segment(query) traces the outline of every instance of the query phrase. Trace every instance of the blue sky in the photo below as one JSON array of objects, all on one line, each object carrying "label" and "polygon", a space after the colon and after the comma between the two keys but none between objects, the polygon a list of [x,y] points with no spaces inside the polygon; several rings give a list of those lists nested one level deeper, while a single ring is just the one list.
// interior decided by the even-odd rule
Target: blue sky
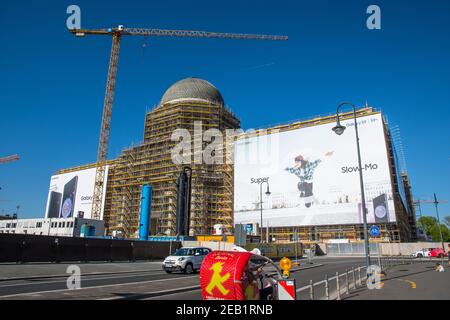
[{"label": "blue sky", "polygon": [[[225,32],[282,34],[290,36],[289,42],[240,41],[234,40],[126,37],[122,42],[116,97],[113,113],[109,158],[115,158],[123,148],[142,140],[145,111],[157,103],[165,90],[175,81],[190,76],[201,77],[213,83],[222,93],[227,103],[240,118],[244,128],[261,127],[334,112],[337,104],[345,99],[362,106],[366,101],[386,114],[390,124],[400,126],[406,159],[414,193],[418,198],[429,198],[435,191],[440,198],[450,200],[450,135],[447,120],[450,116],[450,18],[450,2],[445,0],[423,1],[412,0],[380,1],[205,1],[71,1],[24,1],[3,3],[0,12],[0,36],[2,43],[0,54],[0,156],[18,153],[22,160],[0,166],[0,213],[12,213],[20,203],[19,217],[42,217],[44,213],[50,176],[58,169],[95,162],[111,38],[107,37],[74,38],[66,29],[66,7],[71,4],[80,5],[82,13],[82,27],[95,28],[115,26],[192,29]],[[366,8],[372,4],[380,5],[382,15],[382,30],[366,29]],[[450,205],[440,205],[441,216],[450,215]],[[428,205],[423,208],[424,213],[434,214],[434,208]]]}]

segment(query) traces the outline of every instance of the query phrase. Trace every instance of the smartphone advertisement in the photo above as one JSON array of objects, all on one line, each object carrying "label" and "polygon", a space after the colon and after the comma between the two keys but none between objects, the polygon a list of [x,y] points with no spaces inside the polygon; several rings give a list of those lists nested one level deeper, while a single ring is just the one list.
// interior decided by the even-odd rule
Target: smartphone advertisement
[{"label": "smartphone advertisement", "polygon": [[[46,218],[66,218],[75,217],[91,219],[92,203],[96,168],[92,168],[90,169],[82,170],[64,174],[56,175],[51,177],[47,204],[46,209]],[[104,203],[106,188],[104,187],[102,201]],[[108,173],[108,166],[105,167],[105,176],[107,179]],[[103,219],[103,209],[100,217]],[[107,180],[106,178],[104,184],[106,186]]]}]

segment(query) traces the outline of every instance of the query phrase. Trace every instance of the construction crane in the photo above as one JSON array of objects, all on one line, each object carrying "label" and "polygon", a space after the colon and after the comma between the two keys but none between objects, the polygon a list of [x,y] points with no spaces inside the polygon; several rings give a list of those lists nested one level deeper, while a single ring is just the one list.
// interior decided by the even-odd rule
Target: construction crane
[{"label": "construction crane", "polygon": [[121,36],[140,36],[198,38],[242,39],[281,41],[289,40],[287,36],[248,34],[222,33],[202,31],[150,29],[144,28],[127,28],[120,25],[116,28],[98,29],[71,29],[70,32],[78,37],[83,37],[87,35],[103,35],[112,37],[112,42],[104,102],[97,157],[94,190],[92,208],[92,219],[100,219],[101,215],[105,168],[108,152],[110,133],[110,127],[116,83],[116,78],[118,67]]},{"label": "construction crane", "polygon": [[[3,164],[12,162],[16,161],[20,159],[18,155],[16,154],[0,158],[0,164]],[[2,190],[2,187],[0,187],[0,190]],[[4,200],[0,200],[1,201],[6,201]]]},{"label": "construction crane", "polygon": [[434,204],[435,206],[437,220],[437,224],[439,229],[441,245],[442,245],[442,248],[445,252],[445,249],[443,237],[442,233],[441,224],[438,207],[439,203],[448,203],[448,201],[446,200],[438,200],[438,199],[435,193],[432,199],[419,199],[413,202],[417,205],[418,205],[420,212],[421,210],[420,204],[422,203],[429,204]]},{"label": "construction crane", "polygon": [[0,158],[0,164],[2,164],[16,161],[20,159],[18,155],[17,154],[13,154],[15,155],[12,155],[5,157]]},{"label": "construction crane", "polygon": [[441,200],[437,199],[436,194],[435,196],[434,194],[433,199],[418,199],[414,201],[414,205],[415,204],[419,206],[420,206],[421,203],[428,204],[434,204],[436,205],[440,203],[448,203],[448,201],[446,200]]},{"label": "construction crane", "polygon": [[419,213],[420,217],[418,218],[422,217],[422,213],[421,204],[434,204],[437,209],[438,204],[441,203],[448,203],[448,201],[446,200],[441,200],[437,199],[436,195],[434,193],[434,198],[432,199],[418,199],[413,202],[415,206],[419,209]]}]

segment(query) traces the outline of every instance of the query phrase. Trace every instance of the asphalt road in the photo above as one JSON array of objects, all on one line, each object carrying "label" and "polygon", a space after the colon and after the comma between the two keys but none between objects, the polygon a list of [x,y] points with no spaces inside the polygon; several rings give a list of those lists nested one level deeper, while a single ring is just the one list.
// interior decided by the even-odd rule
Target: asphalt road
[{"label": "asphalt road", "polygon": [[[170,275],[160,270],[155,271],[142,271],[134,273],[120,274],[92,275],[81,276],[81,288],[93,288],[105,286],[119,285],[140,282],[149,282],[154,280],[173,279],[182,278],[186,276],[182,274],[174,274]],[[27,293],[42,292],[57,290],[67,290],[67,278],[53,278],[48,278],[22,280],[2,281],[0,284],[0,299],[5,296]]]},{"label": "asphalt road", "polygon": [[79,266],[83,275],[94,275],[99,273],[103,274],[112,273],[120,273],[146,271],[153,270],[160,270],[161,262],[154,262],[141,261],[132,263],[128,262],[91,262],[87,263],[83,262],[61,263],[27,263],[23,264],[9,263],[0,263],[0,282],[4,280],[19,279],[24,279],[61,276],[63,277],[67,277],[67,268],[72,265],[76,265]]},{"label": "asphalt road", "polygon": [[[345,272],[347,268],[357,267],[364,264],[364,258],[328,258],[317,257],[313,259],[313,263],[322,265],[320,266],[292,273],[292,277],[296,279],[297,288],[300,288],[309,284],[310,280],[317,282],[325,279],[326,274],[330,277],[334,276],[336,272],[343,273]],[[194,290],[192,291],[184,292],[172,294],[170,293],[163,295],[147,298],[150,300],[201,300],[201,290]],[[321,299],[325,297],[325,292],[324,288],[317,288],[315,298]],[[297,294],[297,298],[301,300],[305,299],[309,299],[308,292]]]},{"label": "asphalt road", "polygon": [[[161,270],[160,264],[156,262],[147,263],[122,263],[116,266],[112,264],[90,264],[86,266],[81,265],[81,269],[87,271],[81,275],[81,290],[67,290],[67,275],[63,272],[67,266],[61,265],[35,266],[39,271],[39,278],[34,274],[32,265],[0,266],[0,272],[9,270],[8,278],[15,276],[10,268],[16,268],[16,274],[25,279],[0,280],[0,299],[124,299],[155,300],[200,300],[199,279],[198,273],[193,275],[177,274],[167,274]],[[433,297],[448,299],[446,292],[450,292],[450,288],[442,287],[443,276],[434,274],[430,263],[422,264],[401,266],[389,273],[386,279],[384,291],[353,290],[347,299],[394,299],[399,296],[405,296],[420,297],[421,293]],[[343,273],[348,269],[364,265],[364,258],[355,257],[347,258],[315,257],[312,265],[307,264],[305,260],[301,260],[301,266],[309,268],[292,273],[292,277],[296,278],[297,289],[309,285],[310,281],[316,282],[335,276],[336,272]],[[314,293],[314,299],[325,299],[325,286],[316,286]],[[300,301],[309,299],[309,289],[298,293],[297,297]],[[419,290],[405,290],[412,281],[425,292]],[[330,282],[330,292],[336,291],[336,285]],[[345,285],[345,278],[343,276],[340,281],[341,289]],[[437,293],[428,294],[433,288],[437,288]],[[450,284],[450,278],[443,279]],[[445,274],[449,274],[449,269]],[[427,288],[428,283],[431,287]]]},{"label": "asphalt road", "polygon": [[[161,292],[168,291],[167,294],[158,294],[157,298],[168,299],[201,299],[200,290],[192,290],[174,294],[169,292],[176,289],[198,286],[198,274],[193,275],[175,274],[167,274],[161,270],[160,264],[156,262],[141,264],[131,263],[111,264],[98,264],[80,265],[82,270],[81,283],[83,295],[75,295],[74,290],[67,290],[67,276],[64,272],[68,265],[56,265],[52,264],[46,265],[0,265],[0,272],[3,276],[7,273],[9,278],[18,276],[24,279],[17,279],[5,280],[5,276],[0,282],[0,299],[26,299],[31,298],[35,299],[72,298],[78,299],[87,297],[97,299],[105,298],[109,299],[118,298],[125,298],[131,295],[137,299],[154,298],[152,292]],[[298,287],[305,285],[311,280],[316,281],[322,280],[326,273],[332,274],[337,271],[341,272],[347,267],[360,264],[363,260],[358,258],[347,259],[327,258],[328,259],[318,258],[313,261],[324,265],[294,273]],[[135,288],[137,283],[141,283],[142,287],[138,293]],[[117,273],[112,273],[114,269],[118,269]],[[36,274],[40,277],[35,278]]]}]

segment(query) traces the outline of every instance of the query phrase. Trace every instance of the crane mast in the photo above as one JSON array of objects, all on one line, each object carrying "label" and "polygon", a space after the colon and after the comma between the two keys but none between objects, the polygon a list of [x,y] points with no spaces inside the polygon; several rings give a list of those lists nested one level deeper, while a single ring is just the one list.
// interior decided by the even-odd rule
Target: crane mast
[{"label": "crane mast", "polygon": [[95,29],[71,29],[70,32],[78,37],[83,37],[87,35],[101,35],[112,36],[112,42],[107,79],[99,141],[98,148],[92,208],[91,218],[96,219],[101,219],[102,203],[104,189],[105,173],[106,171],[105,166],[108,155],[112,110],[114,99],[119,59],[120,43],[121,37],[125,35],[130,36],[180,37],[189,38],[208,38],[231,39],[263,40],[276,41],[284,41],[289,40],[287,36],[249,34],[229,33],[223,33],[203,31],[185,30],[172,30],[141,28],[124,28],[121,24],[117,28]]}]

